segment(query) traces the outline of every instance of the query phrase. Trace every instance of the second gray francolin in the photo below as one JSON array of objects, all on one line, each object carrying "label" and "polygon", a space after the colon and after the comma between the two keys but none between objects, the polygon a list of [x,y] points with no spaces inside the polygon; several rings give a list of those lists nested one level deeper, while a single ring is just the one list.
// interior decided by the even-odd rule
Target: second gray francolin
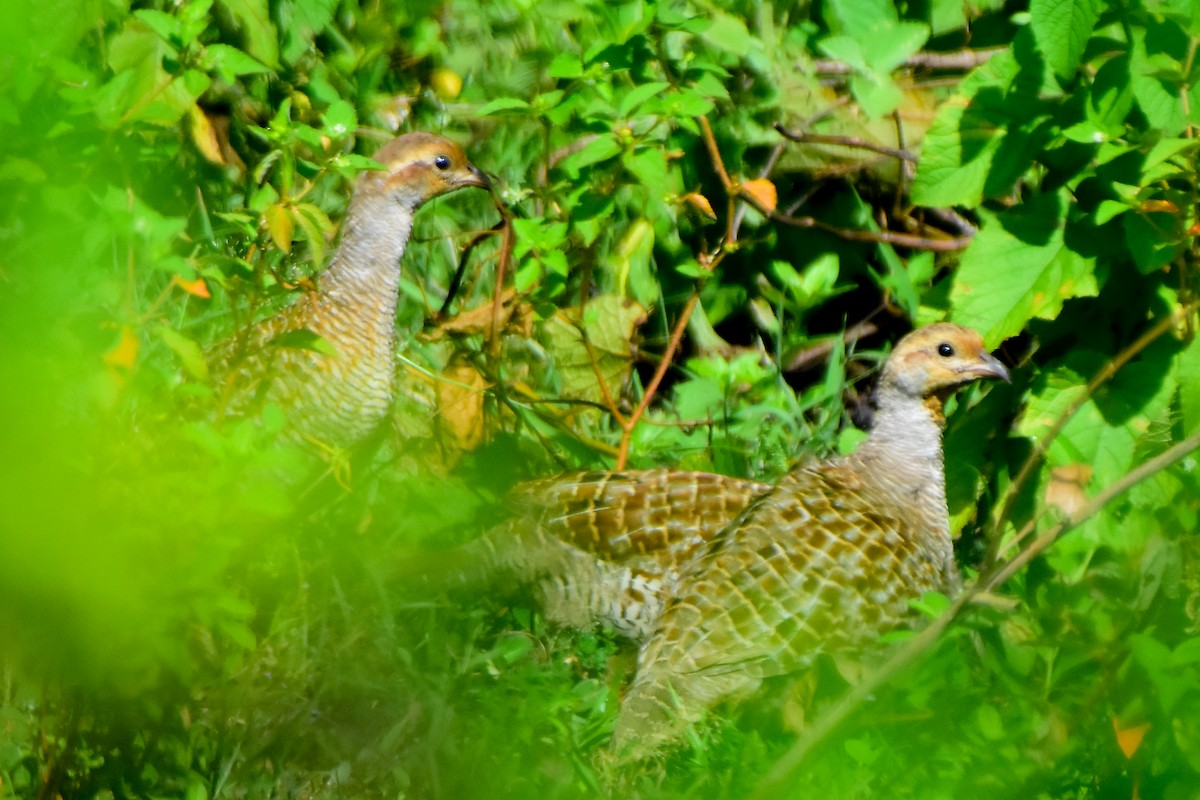
[{"label": "second gray francolin", "polygon": [[871,647],[883,633],[915,621],[909,602],[931,591],[953,594],[960,585],[948,523],[942,443],[944,401],[958,388],[984,378],[1010,379],[1006,368],[986,350],[976,331],[944,322],[919,329],[901,339],[885,363],[875,395],[876,414],[870,435],[853,454],[800,467],[748,505],[744,513],[680,569],[665,607],[639,651],[637,675],[625,697],[616,724],[612,749],[625,759],[650,755],[721,700],[753,693],[764,679],[801,669],[822,653],[847,653]]},{"label": "second gray francolin", "polygon": [[[487,177],[471,164],[460,147],[444,137],[426,133],[409,133],[391,140],[373,155],[386,169],[359,175],[336,249],[327,270],[318,279],[318,289],[278,313],[255,324],[216,347],[210,361],[222,413],[245,414],[272,402],[286,411],[292,436],[326,447],[348,448],[374,430],[388,414],[395,392],[396,339],[395,320],[400,284],[400,262],[410,237],[416,210],[432,198],[467,187],[489,188]],[[306,330],[321,338],[331,352],[288,346],[282,335]]]}]

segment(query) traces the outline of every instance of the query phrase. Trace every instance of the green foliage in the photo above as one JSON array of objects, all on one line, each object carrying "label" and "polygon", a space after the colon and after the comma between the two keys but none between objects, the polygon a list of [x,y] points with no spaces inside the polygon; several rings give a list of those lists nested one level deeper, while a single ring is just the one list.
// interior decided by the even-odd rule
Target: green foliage
[{"label": "green foliage", "polygon": [[[1014,368],[1014,384],[960,397],[947,426],[948,495],[964,565],[983,572],[1200,427],[1200,347],[1195,332],[1200,15],[1171,0],[893,3],[847,0],[801,5],[673,0],[528,0],[93,2],[18,2],[0,36],[0,253],[0,641],[0,796],[745,797],[847,689],[855,669],[829,662],[740,706],[719,708],[663,761],[617,768],[604,749],[635,652],[608,632],[547,631],[526,596],[418,597],[395,577],[412,554],[473,537],[514,481],[570,468],[666,465],[772,479],[799,457],[854,447],[845,404],[860,398],[882,347],[912,325],[947,318],[976,327]],[[963,615],[930,652],[854,710],[788,784],[789,797],[1190,797],[1200,777],[1199,479],[1194,453],[1113,500]],[[204,350],[250,320],[292,301],[327,259],[354,177],[394,130],[443,131],[494,177],[511,223],[492,236],[498,213],[483,196],[453,195],[421,213],[405,264],[402,387],[393,431],[354,453],[314,456],[280,438],[288,420],[271,406],[258,418],[216,421]],[[324,340],[299,334],[273,344],[321,350]],[[920,608],[934,617],[946,599],[926,597]]]}]

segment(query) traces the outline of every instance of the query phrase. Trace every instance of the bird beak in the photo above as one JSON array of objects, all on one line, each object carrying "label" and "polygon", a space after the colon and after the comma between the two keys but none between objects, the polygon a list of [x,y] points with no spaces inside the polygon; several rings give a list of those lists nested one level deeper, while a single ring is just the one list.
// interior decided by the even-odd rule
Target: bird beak
[{"label": "bird beak", "polygon": [[1011,384],[1011,377],[1008,369],[993,355],[985,352],[980,354],[977,363],[970,366],[967,370],[970,374],[980,378],[990,377],[999,379]]},{"label": "bird beak", "polygon": [[492,187],[491,181],[483,172],[473,165],[468,165],[468,169],[471,175],[463,180],[461,185],[466,186],[474,186],[486,189],[490,191]]}]

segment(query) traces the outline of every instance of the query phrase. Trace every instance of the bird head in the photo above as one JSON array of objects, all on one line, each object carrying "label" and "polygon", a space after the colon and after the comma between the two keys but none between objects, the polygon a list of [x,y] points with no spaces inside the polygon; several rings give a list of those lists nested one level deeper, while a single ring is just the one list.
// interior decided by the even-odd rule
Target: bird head
[{"label": "bird head", "polygon": [[383,194],[412,209],[437,196],[466,187],[492,188],[490,182],[483,172],[471,164],[463,150],[457,144],[439,135],[417,132],[403,135],[391,140],[376,152],[373,158],[384,166],[385,170],[366,172],[360,176],[357,191]]},{"label": "bird head", "polygon": [[981,335],[972,329],[950,323],[938,323],[914,330],[898,342],[885,364],[882,381],[913,397],[943,399],[959,387],[984,378],[994,378],[1010,382],[1009,370],[986,349]]}]

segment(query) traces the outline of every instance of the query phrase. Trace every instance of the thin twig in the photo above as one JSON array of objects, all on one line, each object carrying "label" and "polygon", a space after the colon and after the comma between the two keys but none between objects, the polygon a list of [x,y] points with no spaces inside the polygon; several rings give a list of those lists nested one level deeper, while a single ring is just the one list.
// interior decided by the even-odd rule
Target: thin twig
[{"label": "thin twig", "polygon": [[918,160],[916,156],[906,150],[888,147],[857,137],[814,134],[801,130],[794,130],[786,128],[783,124],[777,123],[775,127],[776,131],[789,140],[800,143],[831,145],[864,150],[896,158],[905,161],[914,163]]},{"label": "thin twig", "polygon": [[838,228],[810,217],[791,217],[775,211],[768,211],[747,194],[742,194],[743,199],[752,204],[762,213],[772,220],[795,227],[822,230],[849,241],[885,243],[916,249],[938,252],[952,252],[965,249],[973,241],[974,236],[963,236],[945,239],[938,239],[888,231],[870,231]]},{"label": "thin twig", "polygon": [[[968,70],[985,63],[996,55],[1007,50],[1006,46],[976,50],[966,49],[948,53],[931,52],[914,54],[903,63],[904,67],[912,69],[947,70]],[[825,75],[846,75],[855,73],[855,68],[844,62],[826,59],[812,61],[812,72]]]}]

